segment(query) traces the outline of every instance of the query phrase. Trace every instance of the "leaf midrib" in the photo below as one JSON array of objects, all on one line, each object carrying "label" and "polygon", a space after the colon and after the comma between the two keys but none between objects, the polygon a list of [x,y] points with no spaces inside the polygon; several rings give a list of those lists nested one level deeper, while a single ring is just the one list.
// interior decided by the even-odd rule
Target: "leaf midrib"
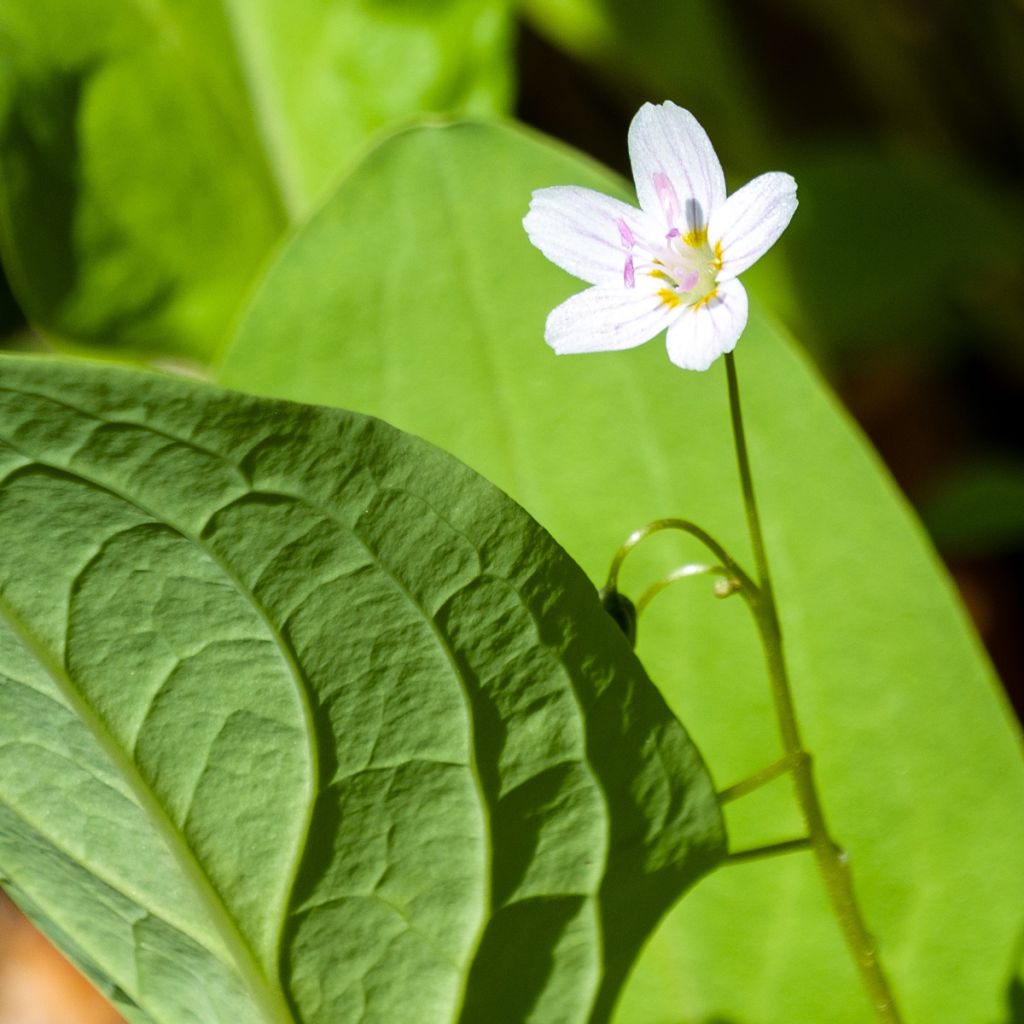
[{"label": "leaf midrib", "polygon": [[[465,707],[468,735],[468,764],[483,822],[486,839],[483,844],[482,887],[480,920],[459,974],[461,982],[453,1021],[459,1021],[468,991],[468,983],[473,962],[483,940],[489,920],[492,865],[493,831],[489,801],[479,772],[472,701],[468,683],[447,637],[428,610],[415,598],[405,585],[357,530],[353,528],[353,534],[380,569],[418,612],[430,629],[456,680]],[[161,803],[129,759],[120,754],[113,761],[123,772],[136,797],[158,822],[158,827],[180,864],[179,849],[187,851],[189,864],[186,871],[197,885],[200,897],[210,898],[219,911],[214,920],[221,918],[229,924],[232,935],[226,935],[221,928],[222,936],[239,962],[238,945],[244,947],[245,958],[253,964],[262,984],[265,979],[251,946],[238,929],[233,918],[203,869],[173,824],[167,819]],[[29,461],[6,475],[35,465],[49,469],[115,497],[154,521],[167,527],[192,543],[220,567],[257,612],[282,648],[291,654],[296,670],[303,682],[300,688],[305,695],[309,684],[291,649],[257,598],[236,575],[229,565],[199,537],[187,532],[141,502],[106,482],[98,480],[77,469],[45,459],[24,450],[5,439],[6,443]],[[120,746],[84,699],[79,700],[74,681],[54,659],[40,658],[34,646],[29,649],[94,733],[93,720],[119,753]],[[118,420],[106,420],[61,400],[34,393],[37,398],[53,402],[101,423],[125,423]],[[302,834],[309,835],[314,802],[311,798],[307,803],[309,815]],[[185,444],[191,443],[154,428],[153,432]],[[307,725],[307,734],[315,745],[315,732],[311,718]],[[135,780],[143,787],[148,797],[144,802],[137,791]],[[293,886],[302,855],[300,850],[289,891]],[[148,425],[133,422],[129,425],[137,429],[150,430]],[[98,740],[111,757],[107,744],[97,735]],[[222,508],[218,507],[207,518],[206,522]],[[223,458],[223,454],[197,449]],[[305,501],[294,495],[286,495],[294,500]],[[250,977],[249,970],[242,970],[245,977]],[[304,710],[308,708],[308,700],[303,700]],[[196,871],[202,878],[197,880],[193,875]],[[39,648],[45,655],[45,648],[40,643]],[[167,831],[174,839],[168,842]],[[4,605],[0,604],[0,616]],[[82,712],[88,708],[88,716]],[[282,914],[282,925],[286,916]],[[292,1022],[290,1015],[286,1020]]]},{"label": "leaf midrib", "polygon": [[241,973],[248,983],[267,1024],[298,1024],[280,995],[269,986],[254,954],[190,847],[185,843],[156,795],[123,750],[104,722],[80,693],[73,679],[0,593],[0,617],[26,650],[62,693],[113,765],[119,770],[139,804],[165,843],[208,911]]},{"label": "leaf midrib", "polygon": [[[471,774],[487,838],[484,844],[483,886],[480,921],[464,962],[465,967],[459,970],[461,983],[452,1023],[461,1021],[468,992],[471,970],[490,921],[490,898],[493,854],[491,808],[478,766],[473,704],[468,682],[447,636],[431,613],[408,589],[356,527],[350,527],[353,534],[383,573],[388,576],[430,629],[458,684],[465,707],[468,732],[469,762],[466,766]],[[216,563],[252,605],[282,648],[294,654],[257,598],[224,561],[197,536],[177,526],[138,500],[129,496],[115,486],[93,478],[82,471],[32,455],[12,444],[14,448],[33,464],[49,468],[109,494],[131,506],[155,522],[165,525],[195,545]],[[53,403],[102,425],[122,425],[152,433],[212,457],[241,473],[238,465],[219,451],[205,447],[188,438],[172,433],[158,426],[129,419],[107,418],[47,394],[21,389],[0,387],[0,391],[31,395],[42,401]],[[608,795],[588,753],[586,731],[581,737],[583,761],[605,808],[603,862],[607,866],[610,839],[609,828]],[[604,938],[599,890],[591,894],[597,945],[596,979],[592,999],[598,998],[602,972]],[[303,496],[292,494],[280,494],[315,509],[337,525],[342,525],[329,510]],[[569,694],[577,708],[580,720],[584,720],[579,694],[571,677],[566,683]],[[309,683],[295,658],[295,668],[303,682],[301,692],[307,696]],[[303,834],[308,835],[312,818],[313,800],[308,802],[310,814]],[[315,734],[311,720],[307,724],[308,734],[315,744]],[[225,506],[219,505],[204,520],[204,525]],[[256,493],[251,482],[242,474],[249,494]],[[296,874],[300,866],[302,856],[301,849],[296,861]],[[379,491],[387,489],[380,481],[374,480]],[[225,907],[224,914],[234,924]],[[293,875],[289,893],[296,879]],[[286,916],[282,914],[282,928]]]},{"label": "leaf midrib", "polygon": [[[92,865],[85,865],[73,851],[66,848],[62,841],[51,832],[44,829],[43,824],[26,814],[24,810],[15,806],[9,801],[0,796],[0,803],[9,813],[35,832],[58,852],[83,870],[100,884],[140,909],[147,915],[161,921],[163,925],[192,942],[216,959],[220,959],[220,951],[212,947],[204,936],[169,919],[162,910],[140,901],[139,894],[130,892],[116,880],[98,872]],[[45,902],[36,893],[33,897],[43,908]],[[58,919],[56,915],[50,915],[56,923]]]},{"label": "leaf midrib", "polygon": [[[249,940],[244,935],[199,861],[167,814],[162,803],[100,717],[82,695],[62,664],[50,656],[46,646],[37,639],[0,594],[0,616],[64,695],[129,786],[208,910],[237,966],[253,990],[269,1024],[298,1024],[279,986],[271,985]],[[310,790],[305,801],[306,817],[299,834],[279,921],[276,946],[279,959],[287,905],[297,877],[312,820],[318,776],[319,753],[308,691],[309,683],[294,653],[260,602],[216,552],[202,542],[118,489],[70,468],[33,455],[4,438],[6,444],[30,462],[0,477],[0,485],[13,473],[32,465],[44,467],[111,495],[191,542],[218,565],[265,625],[293,676],[302,710],[308,747]],[[78,410],[101,423],[110,422]]]},{"label": "leaf midrib", "polygon": [[[453,1021],[460,1020],[468,989],[471,968],[484,937],[489,919],[492,865],[493,832],[490,805],[479,769],[474,725],[475,721],[469,686],[447,636],[439,627],[434,617],[414,596],[359,532],[353,528],[353,534],[380,569],[418,612],[430,629],[456,680],[465,707],[468,733],[468,765],[483,820],[484,830],[481,907],[480,920],[459,974],[461,982]],[[308,713],[307,734],[315,750],[315,731],[307,698],[309,683],[293,651],[257,598],[223,559],[201,539],[202,527],[194,536],[143,503],[107,482],[95,479],[81,470],[40,457],[12,443],[9,438],[4,441],[29,462],[8,472],[7,476],[32,465],[44,467],[106,493],[132,507],[153,521],[164,525],[192,543],[218,565],[260,616],[282,651],[287,653],[301,683],[299,688],[303,696],[303,711]],[[263,975],[250,945],[238,930],[233,919],[189,847],[181,842],[181,837],[172,823],[168,822],[159,801],[128,759],[124,759],[130,767],[130,772],[122,768],[133,791],[138,796],[132,780],[136,777],[146,790],[165,821],[177,845],[183,846],[188,852],[190,861],[202,876],[203,884],[199,891],[200,897],[209,892],[215,894],[215,903],[243,946],[247,957],[254,965],[262,980]],[[0,387],[0,391],[31,395],[39,400],[52,403],[102,425],[123,425],[153,433],[217,458],[236,468],[222,453],[196,445],[191,441],[145,423],[106,418],[49,395],[11,388]],[[307,836],[311,827],[314,799],[308,799],[307,804],[309,813],[302,834]],[[288,892],[293,888],[302,857],[300,848]],[[222,932],[229,949],[235,950],[237,962],[237,944]],[[77,695],[65,694],[78,712]],[[73,689],[75,684],[60,666],[60,673]],[[205,517],[207,522],[224,507],[219,506]],[[293,495],[286,496],[306,504],[306,499]],[[115,738],[110,737],[112,743],[120,749]],[[317,750],[314,768],[320,759]],[[119,758],[114,763],[120,765],[123,759]],[[58,679],[53,680],[64,691]],[[172,845],[172,852],[177,857],[177,851]],[[286,916],[282,914],[282,927]],[[248,493],[255,493],[250,486]]]}]

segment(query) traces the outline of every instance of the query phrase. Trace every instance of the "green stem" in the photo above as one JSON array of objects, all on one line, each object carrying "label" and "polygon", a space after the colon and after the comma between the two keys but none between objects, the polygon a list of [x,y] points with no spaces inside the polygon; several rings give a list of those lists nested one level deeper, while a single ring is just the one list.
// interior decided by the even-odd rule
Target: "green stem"
[{"label": "green stem", "polygon": [[741,486],[758,577],[757,592],[751,603],[764,650],[780,734],[786,755],[793,758],[792,775],[798,804],[806,824],[809,840],[830,902],[878,1019],[886,1024],[901,1024],[901,1018],[877,954],[874,941],[867,929],[854,893],[846,858],[830,836],[814,779],[811,758],[805,756],[784,657],[782,637],[749,464],[734,357],[728,352],[725,357],[730,407]]},{"label": "green stem", "polygon": [[801,750],[784,756],[771,764],[737,783],[718,792],[717,796],[720,804],[724,804],[740,798],[753,792],[784,774],[791,772],[799,761],[808,758],[807,754]]},{"label": "green stem", "polygon": [[604,590],[616,590],[619,572],[626,557],[640,543],[655,533],[667,530],[675,530],[689,534],[702,543],[728,569],[730,574],[735,577],[745,592],[752,592],[756,589],[749,577],[738,564],[713,537],[700,527],[691,521],[677,518],[667,518],[656,520],[633,532],[620,547],[613,558]]},{"label": "green stem", "polygon": [[700,576],[714,575],[719,577],[719,583],[725,582],[730,585],[727,594],[731,593],[740,588],[740,584],[724,566],[693,564],[687,564],[678,567],[648,587],[637,600],[636,605],[637,616],[641,614],[655,597],[665,589],[680,580]]},{"label": "green stem", "polygon": [[809,849],[812,845],[808,836],[799,838],[742,850],[729,853],[726,857],[726,864],[735,864],[747,862]]}]

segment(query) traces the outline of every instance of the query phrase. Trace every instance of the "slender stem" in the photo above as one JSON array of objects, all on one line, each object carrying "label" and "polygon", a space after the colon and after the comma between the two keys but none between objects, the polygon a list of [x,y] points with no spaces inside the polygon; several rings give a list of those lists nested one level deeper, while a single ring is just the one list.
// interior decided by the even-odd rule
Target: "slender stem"
[{"label": "slender stem", "polygon": [[734,357],[730,352],[725,357],[730,407],[741,486],[758,577],[757,593],[751,604],[763,645],[780,734],[786,755],[795,758],[792,773],[796,796],[828,897],[878,1019],[886,1024],[900,1024],[901,1017],[878,957],[874,941],[867,929],[854,893],[846,857],[830,836],[814,779],[811,759],[804,752],[785,662],[781,632],[749,464]]},{"label": "slender stem", "polygon": [[811,848],[811,841],[808,836],[728,853],[726,860],[726,864],[737,864],[807,849]]},{"label": "slender stem", "polygon": [[717,795],[719,803],[724,804],[740,798],[753,792],[784,774],[793,770],[797,762],[809,756],[802,750],[788,754],[748,777],[723,790],[719,791]]},{"label": "slender stem", "polygon": [[617,590],[618,574],[627,555],[641,542],[655,533],[665,530],[677,530],[693,536],[715,555],[736,579],[745,593],[752,594],[756,589],[754,583],[738,564],[709,533],[691,521],[677,518],[667,518],[654,521],[634,531],[619,548],[612,561],[604,590]]},{"label": "slender stem", "polygon": [[699,576],[715,575],[719,577],[719,583],[725,583],[730,585],[726,592],[726,596],[740,588],[740,584],[725,567],[716,565],[692,564],[687,564],[678,567],[648,587],[636,601],[636,609],[638,617],[656,596],[673,583],[683,579]]}]

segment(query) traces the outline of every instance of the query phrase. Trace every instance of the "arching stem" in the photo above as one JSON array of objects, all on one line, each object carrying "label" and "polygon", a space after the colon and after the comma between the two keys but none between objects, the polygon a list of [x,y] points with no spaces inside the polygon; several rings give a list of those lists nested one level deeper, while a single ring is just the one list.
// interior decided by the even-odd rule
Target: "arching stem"
[{"label": "arching stem", "polygon": [[686,564],[676,568],[649,586],[636,601],[636,615],[640,615],[657,595],[677,581],[702,576],[717,576],[716,596],[725,597],[742,590],[741,585],[725,567],[718,565]]},{"label": "arching stem", "polygon": [[676,518],[665,518],[653,521],[634,531],[620,547],[614,556],[610,566],[607,581],[603,590],[610,591],[617,590],[618,577],[622,564],[630,552],[645,539],[658,532],[672,530],[683,532],[692,536],[707,548],[722,563],[711,571],[718,573],[723,567],[728,572],[723,574],[733,577],[748,599],[756,592],[756,586],[750,577],[728,553],[717,540],[701,527],[688,520]]},{"label": "arching stem", "polygon": [[750,468],[743,423],[737,375],[732,352],[725,355],[730,408],[740,480],[758,579],[750,603],[763,645],[781,740],[786,756],[794,759],[791,770],[798,803],[807,828],[808,837],[831,905],[878,1019],[886,1024],[901,1024],[901,1017],[878,957],[874,941],[865,924],[854,893],[846,857],[830,836],[814,779],[811,758],[804,752],[784,656],[782,637]]}]

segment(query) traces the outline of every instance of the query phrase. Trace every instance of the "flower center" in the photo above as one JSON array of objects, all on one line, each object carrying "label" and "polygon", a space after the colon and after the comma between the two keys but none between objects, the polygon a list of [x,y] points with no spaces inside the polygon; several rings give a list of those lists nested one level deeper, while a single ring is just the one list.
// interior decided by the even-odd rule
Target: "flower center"
[{"label": "flower center", "polygon": [[674,228],[666,235],[665,244],[652,254],[653,269],[649,271],[650,275],[665,284],[657,293],[664,304],[672,308],[679,306],[698,307],[710,301],[716,295],[717,273],[721,266],[720,254],[709,244],[706,229],[691,231],[684,235]]}]

